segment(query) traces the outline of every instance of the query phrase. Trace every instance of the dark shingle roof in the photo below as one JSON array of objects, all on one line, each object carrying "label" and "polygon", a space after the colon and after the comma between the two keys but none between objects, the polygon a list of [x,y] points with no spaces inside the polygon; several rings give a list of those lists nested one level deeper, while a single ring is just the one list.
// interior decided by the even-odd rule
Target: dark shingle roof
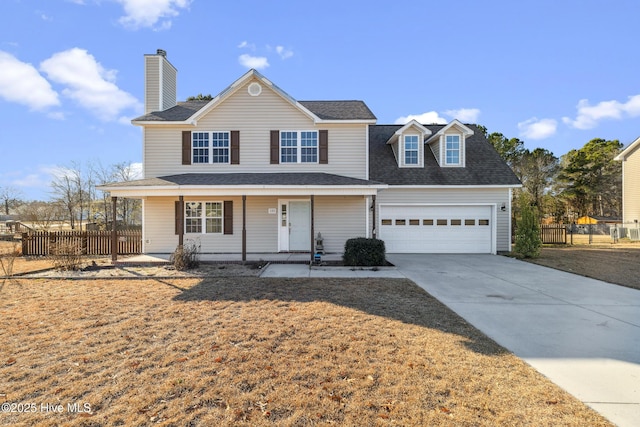
[{"label": "dark shingle roof", "polygon": [[107,184],[108,187],[121,187],[170,186],[191,186],[195,185],[208,186],[234,186],[245,185],[268,186],[293,186],[308,185],[355,186],[381,185],[379,182],[370,181],[326,173],[200,173],[188,173],[152,178]]},{"label": "dark shingle roof", "polygon": [[186,120],[206,105],[210,101],[194,100],[195,101],[178,102],[177,105],[166,110],[152,112],[137,118],[133,119],[133,121],[155,121],[159,122],[168,121],[182,121]]},{"label": "dark shingle roof", "polygon": [[375,116],[363,101],[352,100],[350,101],[299,101],[299,103],[312,112],[322,120],[376,120]]},{"label": "dark shingle roof", "polygon": [[[323,120],[375,120],[376,118],[363,101],[299,101],[302,105]],[[151,112],[135,119],[132,121],[154,121],[158,122],[169,121],[185,121],[205,106],[210,101],[188,101],[184,102],[180,102],[175,106],[163,111],[159,111]]]},{"label": "dark shingle roof", "polygon": [[[483,135],[482,131],[473,125],[466,125],[474,131],[474,135],[465,139],[466,154],[465,161],[465,167],[440,167],[428,145],[424,143],[424,168],[399,168],[390,145],[385,144],[389,139],[403,125],[371,125],[370,130],[370,179],[392,185],[519,185],[520,181]],[[445,125],[424,125],[435,134]]]}]

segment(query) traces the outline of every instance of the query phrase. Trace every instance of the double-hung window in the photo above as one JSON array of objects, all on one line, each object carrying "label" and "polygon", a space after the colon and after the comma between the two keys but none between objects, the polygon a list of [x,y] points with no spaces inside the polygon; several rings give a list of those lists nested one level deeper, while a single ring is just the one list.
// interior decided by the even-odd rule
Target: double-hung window
[{"label": "double-hung window", "polygon": [[223,229],[223,209],[222,202],[185,202],[185,233],[222,233]]},{"label": "double-hung window", "polygon": [[209,163],[209,132],[192,132],[192,139],[193,163]]},{"label": "double-hung window", "polygon": [[318,163],[318,131],[280,131],[280,163]]},{"label": "double-hung window", "polygon": [[418,165],[418,135],[404,135],[404,155],[405,165]]},{"label": "double-hung window", "polygon": [[229,163],[229,132],[212,132],[212,163]]},{"label": "double-hung window", "polygon": [[445,160],[447,165],[460,165],[460,135],[446,135],[445,142],[446,145],[445,150]]},{"label": "double-hung window", "polygon": [[229,132],[192,132],[192,163],[229,163],[230,147],[230,136]]}]

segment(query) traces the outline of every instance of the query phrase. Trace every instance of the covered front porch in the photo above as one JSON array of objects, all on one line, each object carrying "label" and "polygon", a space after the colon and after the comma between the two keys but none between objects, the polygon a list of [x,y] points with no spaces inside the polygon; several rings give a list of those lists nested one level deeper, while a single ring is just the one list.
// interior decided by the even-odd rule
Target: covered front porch
[{"label": "covered front porch", "polygon": [[[324,252],[339,260],[346,240],[355,237],[371,237],[374,233],[375,218],[371,218],[378,190],[387,186],[376,182],[322,173],[278,173],[274,174],[186,174],[105,185],[102,189],[110,192],[115,201],[119,197],[138,198],[143,200],[143,254],[166,261],[176,247],[194,243],[199,247],[202,261],[269,261],[274,262],[313,261],[319,232],[325,240]],[[117,262],[117,255],[113,254],[112,260]]]}]

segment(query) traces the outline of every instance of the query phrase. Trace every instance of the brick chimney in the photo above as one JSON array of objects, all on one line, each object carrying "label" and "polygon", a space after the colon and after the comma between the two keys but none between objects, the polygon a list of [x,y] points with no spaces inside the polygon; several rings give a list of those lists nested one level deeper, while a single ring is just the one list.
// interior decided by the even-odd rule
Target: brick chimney
[{"label": "brick chimney", "polygon": [[177,69],[166,59],[166,51],[158,48],[156,54],[145,54],[145,114],[154,111],[161,111],[175,106],[177,102]]}]

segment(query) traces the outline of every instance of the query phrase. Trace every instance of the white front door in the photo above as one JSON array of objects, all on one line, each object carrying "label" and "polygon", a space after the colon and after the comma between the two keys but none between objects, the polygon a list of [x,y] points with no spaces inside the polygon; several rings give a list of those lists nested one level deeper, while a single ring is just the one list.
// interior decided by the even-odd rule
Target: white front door
[{"label": "white front door", "polygon": [[306,201],[289,201],[289,210],[290,222],[289,226],[290,230],[289,237],[289,251],[309,251],[311,242],[310,237],[311,218],[310,217],[310,202]]},{"label": "white front door", "polygon": [[310,230],[311,228],[311,210],[309,201],[281,201],[279,203],[280,218],[279,227],[279,251],[309,251],[311,244]]}]

